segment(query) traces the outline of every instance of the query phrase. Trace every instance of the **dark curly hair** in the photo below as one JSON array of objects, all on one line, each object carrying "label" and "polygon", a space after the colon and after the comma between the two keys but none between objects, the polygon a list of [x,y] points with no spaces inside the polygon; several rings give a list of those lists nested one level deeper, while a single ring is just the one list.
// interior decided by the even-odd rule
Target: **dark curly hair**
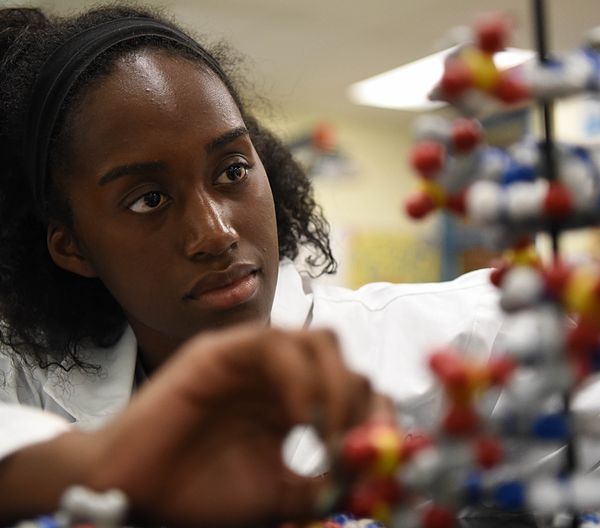
[{"label": "dark curly hair", "polygon": [[[81,345],[111,346],[119,339],[126,325],[124,312],[99,279],[84,278],[61,269],[51,260],[46,243],[47,229],[45,221],[39,217],[30,187],[25,177],[23,148],[26,122],[32,88],[42,65],[58,46],[82,30],[113,19],[127,17],[148,17],[178,27],[155,12],[127,6],[119,7],[110,5],[72,18],[49,18],[39,8],[0,9],[0,342],[28,363],[45,367],[54,363],[66,368],[91,366],[81,362],[78,352]],[[265,167],[274,197],[278,233],[280,257],[296,258],[302,244],[312,251],[306,262],[317,272],[332,273],[336,267],[329,244],[328,225],[313,198],[311,184],[286,147],[253,117],[236,86],[240,84],[236,76],[238,61],[225,45],[217,45],[209,52],[225,72],[228,88],[238,105],[256,149]],[[109,74],[117,58],[135,49],[154,47],[199,63],[203,60],[185,47],[158,37],[139,37],[114,46],[99,56],[83,73],[69,93],[60,113],[51,141],[51,152],[48,169],[51,176],[67,160],[70,137],[69,117],[74,114],[87,89]],[[56,183],[51,181],[47,192],[48,216],[71,225],[70,207]]]}]

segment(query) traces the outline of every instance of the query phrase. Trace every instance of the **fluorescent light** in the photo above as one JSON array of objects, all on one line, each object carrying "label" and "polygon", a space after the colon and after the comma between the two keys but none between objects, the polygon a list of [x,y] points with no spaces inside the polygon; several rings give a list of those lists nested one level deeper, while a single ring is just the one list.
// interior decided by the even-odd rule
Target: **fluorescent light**
[{"label": "fluorescent light", "polygon": [[[349,97],[356,104],[392,109],[411,110],[415,111],[436,108],[445,103],[429,101],[427,97],[429,93],[442,76],[444,59],[450,53],[454,51],[457,47],[452,47],[359,82],[352,84],[349,88]],[[499,69],[505,69],[516,66],[525,62],[535,56],[533,51],[507,47],[506,51],[494,54],[494,62]]]}]

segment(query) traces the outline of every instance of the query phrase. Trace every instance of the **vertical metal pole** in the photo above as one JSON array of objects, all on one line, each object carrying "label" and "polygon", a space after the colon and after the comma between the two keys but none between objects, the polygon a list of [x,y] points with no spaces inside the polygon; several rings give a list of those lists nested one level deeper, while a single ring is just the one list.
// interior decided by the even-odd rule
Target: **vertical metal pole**
[{"label": "vertical metal pole", "polygon": [[[557,180],[557,170],[554,147],[553,112],[553,103],[545,100],[539,104],[543,120],[543,130],[542,149],[544,173],[549,182]],[[534,31],[538,56],[538,61],[542,64],[548,62],[548,56],[546,34],[546,20],[544,0],[533,0],[533,9]],[[577,462],[573,435],[570,431],[566,447],[566,458],[565,471],[569,476],[575,471]],[[553,259],[557,260],[559,256],[559,237],[560,229],[556,222],[552,222],[549,227],[549,232],[552,241]],[[563,408],[566,415],[570,415],[571,400],[567,390],[563,396]],[[577,528],[579,524],[577,512],[573,511],[572,527]]]},{"label": "vertical metal pole", "polygon": [[[542,152],[544,173],[546,178],[551,182],[557,179],[556,163],[554,149],[554,133],[553,102],[545,100],[540,103],[540,110],[542,117],[542,129],[543,133],[542,142]],[[533,0],[533,8],[534,32],[538,57],[538,61],[542,64],[549,62],[548,56],[545,21],[546,20],[544,0]],[[558,258],[559,248],[559,230],[557,225],[550,225],[550,234],[552,241],[553,256]]]}]

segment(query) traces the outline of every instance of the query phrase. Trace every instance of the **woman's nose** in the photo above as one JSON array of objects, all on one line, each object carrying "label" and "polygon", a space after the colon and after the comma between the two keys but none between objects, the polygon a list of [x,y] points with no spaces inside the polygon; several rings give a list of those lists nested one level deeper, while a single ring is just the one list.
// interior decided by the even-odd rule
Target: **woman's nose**
[{"label": "woman's nose", "polygon": [[192,258],[199,258],[213,256],[219,256],[238,244],[239,236],[231,221],[231,212],[227,206],[207,197],[193,196],[188,201],[184,216],[185,222],[184,250],[187,257]]}]

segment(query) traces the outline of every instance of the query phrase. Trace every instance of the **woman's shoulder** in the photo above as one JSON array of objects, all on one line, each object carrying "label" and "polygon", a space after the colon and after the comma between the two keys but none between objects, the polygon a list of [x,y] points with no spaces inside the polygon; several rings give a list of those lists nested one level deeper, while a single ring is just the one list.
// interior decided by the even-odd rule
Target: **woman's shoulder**
[{"label": "woman's shoulder", "polygon": [[341,341],[345,356],[352,367],[368,376],[382,392],[405,404],[418,407],[423,405],[422,414],[432,417],[434,413],[430,405],[435,401],[435,385],[430,373],[427,359],[433,350],[447,346],[459,349],[470,356],[484,360],[490,356],[503,323],[504,317],[498,305],[498,292],[489,280],[490,270],[479,270],[446,282],[418,284],[371,283],[356,290],[315,284],[313,290],[312,325],[333,328]]},{"label": "woman's shoulder", "polygon": [[113,346],[108,348],[89,346],[81,349],[79,356],[90,367],[84,368],[66,362],[43,365],[29,363],[6,350],[0,351],[0,402],[21,404],[49,410],[64,417],[69,421],[94,426],[106,417],[116,414],[129,400],[134,384],[137,344],[132,330],[128,327],[120,340]]},{"label": "woman's shoulder", "polygon": [[383,310],[387,308],[393,309],[397,305],[409,305],[423,303],[433,305],[440,304],[457,303],[464,306],[471,306],[475,304],[497,304],[498,294],[497,290],[491,283],[489,277],[490,269],[482,269],[467,273],[451,281],[424,283],[404,283],[376,282],[367,284],[357,289],[351,289],[335,286],[313,283],[312,292],[316,302],[337,303],[354,303],[362,305],[366,310]]},{"label": "woman's shoulder", "polygon": [[8,403],[23,403],[35,405],[39,400],[39,394],[47,378],[47,371],[34,364],[30,363],[20,356],[7,346],[0,346],[0,401]]}]

